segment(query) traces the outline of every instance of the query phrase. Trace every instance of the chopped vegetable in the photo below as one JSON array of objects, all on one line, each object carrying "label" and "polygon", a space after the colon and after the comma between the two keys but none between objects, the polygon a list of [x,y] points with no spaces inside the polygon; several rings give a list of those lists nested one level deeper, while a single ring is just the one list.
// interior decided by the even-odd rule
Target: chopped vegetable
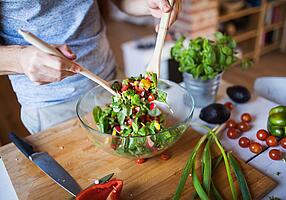
[{"label": "chopped vegetable", "polygon": [[[164,128],[163,122],[165,121],[160,110],[156,106],[153,101],[156,100],[166,101],[166,94],[164,99],[160,98],[157,91],[157,83],[156,79],[151,78],[150,80],[146,77],[153,77],[153,73],[148,73],[144,78],[141,74],[139,77],[133,77],[123,80],[122,83],[116,81],[112,84],[112,88],[120,94],[112,97],[112,103],[104,108],[97,106],[93,109],[93,117],[101,132],[119,136],[146,136],[155,134]],[[162,90],[160,93],[164,93]]]},{"label": "chopped vegetable", "polygon": [[104,200],[108,199],[113,200],[119,200],[120,198],[120,194],[123,186],[123,182],[121,180],[115,179],[113,180],[112,180],[102,184],[95,184],[82,191],[76,196],[76,200],[95,200],[93,199],[100,200]]},{"label": "chopped vegetable", "polygon": [[[112,84],[112,88],[119,94],[112,97],[112,103],[102,108],[98,106],[94,107],[93,112],[93,118],[100,132],[112,135],[111,147],[119,154],[127,156],[148,157],[155,152],[163,149],[174,142],[179,137],[181,132],[180,128],[186,128],[187,125],[182,125],[168,131],[165,125],[165,116],[157,106],[156,107],[155,101],[166,103],[167,97],[167,93],[158,89],[157,82],[157,74],[149,72],[144,76],[133,77],[125,79],[121,82],[116,81]],[[115,136],[120,136],[120,139]]]},{"label": "chopped vegetable", "polygon": [[142,159],[137,159],[136,162],[137,164],[141,164],[145,162],[147,160],[144,158],[140,158]]},{"label": "chopped vegetable", "polygon": [[169,160],[171,157],[170,153],[165,152],[161,154],[160,158],[163,160]]}]

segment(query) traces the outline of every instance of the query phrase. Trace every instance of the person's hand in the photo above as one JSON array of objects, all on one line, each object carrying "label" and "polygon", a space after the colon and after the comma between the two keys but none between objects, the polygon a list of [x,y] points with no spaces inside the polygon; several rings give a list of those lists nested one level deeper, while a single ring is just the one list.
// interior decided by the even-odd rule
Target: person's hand
[{"label": "person's hand", "polygon": [[[168,0],[146,0],[148,5],[149,10],[151,15],[157,18],[161,18],[163,13],[166,13],[171,12],[170,20],[169,22],[169,26],[171,26],[176,20],[181,9],[181,0],[174,0],[173,9],[170,5]],[[159,27],[157,24],[156,28],[156,32],[157,32]]]},{"label": "person's hand", "polygon": [[[60,81],[66,77],[72,75],[76,72],[79,71],[79,67],[71,62],[57,56],[50,55],[41,51],[36,48],[32,46],[27,46],[22,49],[19,61],[21,67],[21,71],[28,76],[30,80],[39,84],[43,84]],[[55,45],[61,52],[64,56],[70,60],[75,60],[76,56],[70,49],[67,45]]]}]

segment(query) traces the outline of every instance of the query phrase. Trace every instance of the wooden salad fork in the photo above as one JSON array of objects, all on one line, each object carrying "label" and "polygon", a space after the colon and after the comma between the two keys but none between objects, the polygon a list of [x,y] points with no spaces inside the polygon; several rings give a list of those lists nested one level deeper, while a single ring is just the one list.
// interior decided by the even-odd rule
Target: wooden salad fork
[{"label": "wooden salad fork", "polygon": [[117,93],[111,88],[109,83],[93,73],[84,67],[77,63],[66,58],[59,50],[45,42],[33,34],[27,31],[21,30],[21,28],[18,32],[25,40],[40,50],[46,53],[53,55],[58,56],[66,60],[66,61],[76,65],[80,67],[80,71],[78,73],[86,77],[100,85],[113,95],[117,95]]},{"label": "wooden salad fork", "polygon": [[[160,68],[162,49],[165,41],[166,33],[167,35],[169,20],[170,22],[171,11],[167,13],[163,13],[160,21],[158,33],[157,37],[154,51],[150,61],[147,67],[146,71],[148,72],[152,72],[157,74],[157,78],[159,78],[160,74]],[[170,4],[172,8],[175,0],[169,0],[169,4]]]}]

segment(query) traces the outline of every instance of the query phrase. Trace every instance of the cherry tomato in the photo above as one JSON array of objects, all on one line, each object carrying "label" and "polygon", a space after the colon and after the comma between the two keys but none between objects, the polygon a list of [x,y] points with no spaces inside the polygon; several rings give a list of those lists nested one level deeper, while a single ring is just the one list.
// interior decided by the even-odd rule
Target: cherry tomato
[{"label": "cherry tomato", "polygon": [[127,90],[128,89],[128,85],[123,85],[121,89],[122,92]]},{"label": "cherry tomato", "polygon": [[262,152],[263,148],[262,145],[256,142],[252,142],[249,144],[249,148],[251,152],[257,154],[261,152]]},{"label": "cherry tomato", "polygon": [[269,136],[267,131],[263,129],[261,129],[257,131],[256,135],[257,139],[262,140],[260,141],[265,141],[267,138]]},{"label": "cherry tomato", "polygon": [[143,91],[144,93],[144,89],[138,86],[135,86],[135,93],[140,95]]},{"label": "cherry tomato", "polygon": [[146,77],[144,78],[148,80],[151,81],[151,77],[150,76],[148,76]]},{"label": "cherry tomato", "polygon": [[234,128],[229,128],[227,132],[227,136],[231,139],[238,139],[236,138],[240,137],[240,131]]},{"label": "cherry tomato", "polygon": [[236,128],[237,124],[236,124],[235,120],[231,119],[227,121],[226,126],[228,128]]},{"label": "cherry tomato", "polygon": [[266,144],[270,147],[274,147],[278,145],[278,142],[275,136],[271,135],[272,136],[268,136],[266,140]]},{"label": "cherry tomato", "polygon": [[148,97],[148,101],[151,102],[155,100],[155,98],[153,94],[150,94]]},{"label": "cherry tomato", "polygon": [[280,144],[285,150],[286,148],[286,137],[284,137],[284,138],[280,140]]},{"label": "cherry tomato", "polygon": [[151,103],[150,106],[150,110],[153,110],[155,108],[155,104],[153,103]]},{"label": "cherry tomato", "polygon": [[134,108],[136,109],[135,110],[137,113],[140,112],[140,107],[138,106]]},{"label": "cherry tomato", "polygon": [[277,149],[271,149],[269,152],[269,157],[273,160],[281,160],[282,159],[282,155],[283,155],[281,151]]},{"label": "cherry tomato", "polygon": [[133,120],[132,119],[128,119],[127,122],[129,125],[132,125]]},{"label": "cherry tomato", "polygon": [[161,154],[160,158],[163,160],[169,160],[171,156],[169,153],[165,152]]},{"label": "cherry tomato", "polygon": [[118,134],[121,130],[121,127],[118,125],[114,127],[117,133],[118,131]]},{"label": "cherry tomato", "polygon": [[245,122],[249,122],[248,123],[252,121],[252,118],[250,114],[248,113],[243,113],[241,116],[241,120]]},{"label": "cherry tomato", "polygon": [[237,127],[240,131],[245,132],[249,130],[250,130],[250,125],[246,122],[243,121],[239,123],[238,122]]},{"label": "cherry tomato", "polygon": [[247,137],[242,137],[239,139],[239,143],[240,147],[245,148],[249,147],[250,141]]},{"label": "cherry tomato", "polygon": [[117,148],[116,144],[111,144],[111,148],[115,150]]},{"label": "cherry tomato", "polygon": [[230,110],[233,110],[234,107],[232,102],[227,102],[223,105],[226,107]]},{"label": "cherry tomato", "polygon": [[147,161],[146,160],[145,158],[140,158],[142,159],[137,159],[136,162],[137,164],[141,164]]}]

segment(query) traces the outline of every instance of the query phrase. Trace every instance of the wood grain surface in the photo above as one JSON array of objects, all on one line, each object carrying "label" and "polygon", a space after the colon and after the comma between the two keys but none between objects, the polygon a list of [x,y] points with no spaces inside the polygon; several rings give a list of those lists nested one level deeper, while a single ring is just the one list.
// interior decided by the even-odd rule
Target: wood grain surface
[{"label": "wood grain surface", "polygon": [[[169,151],[173,156],[167,161],[161,160],[159,156],[149,159],[146,163],[139,165],[132,160],[107,154],[91,144],[87,137],[85,132],[79,125],[78,121],[74,119],[45,132],[30,136],[25,139],[39,151],[46,151],[58,161],[75,179],[83,188],[91,184],[92,180],[97,179],[114,171],[116,177],[124,180],[124,185],[122,195],[122,199],[171,199],[174,193],[187,159],[196,142],[200,138],[200,134],[188,130],[182,137]],[[20,200],[62,199],[68,199],[70,195],[50,179],[30,161],[11,143],[0,148],[0,153],[16,191]],[[250,166],[240,161],[254,199],[260,199],[275,187],[276,183],[272,180]],[[226,200],[231,198],[224,166],[218,168],[214,178],[219,190],[223,193]],[[182,199],[190,199],[193,191],[189,179],[184,191]]]}]

